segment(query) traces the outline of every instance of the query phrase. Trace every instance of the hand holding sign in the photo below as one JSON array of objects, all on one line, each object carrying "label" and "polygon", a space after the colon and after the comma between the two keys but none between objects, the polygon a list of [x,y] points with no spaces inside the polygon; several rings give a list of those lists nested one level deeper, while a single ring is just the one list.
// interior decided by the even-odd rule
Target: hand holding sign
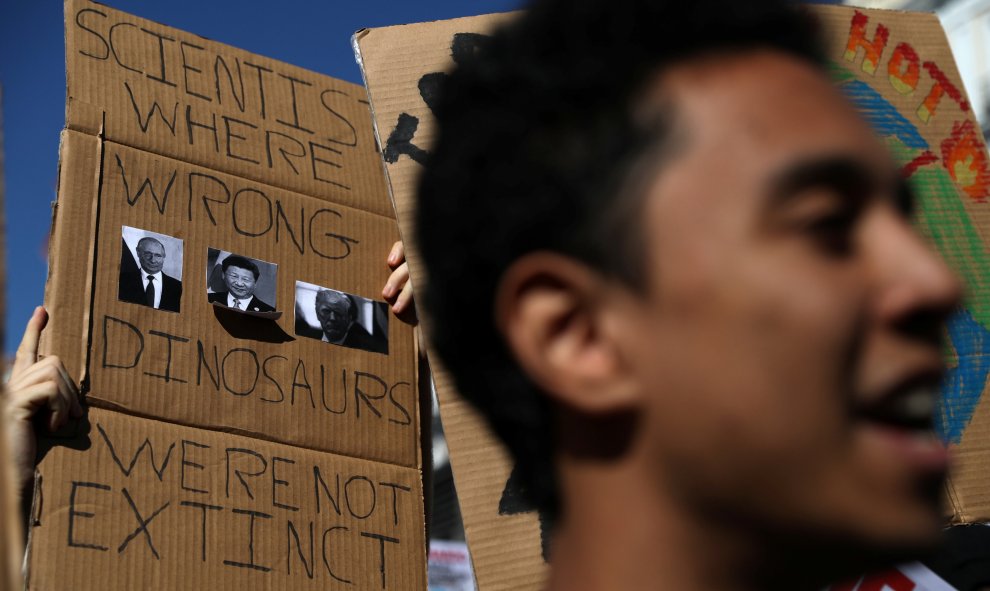
[{"label": "hand holding sign", "polygon": [[38,361],[38,344],[41,332],[47,324],[48,314],[44,308],[37,307],[28,323],[16,356],[3,400],[3,418],[11,456],[20,490],[30,482],[33,473],[36,450],[36,438],[32,421],[35,416],[43,412],[47,413],[46,424],[51,431],[55,431],[65,425],[70,419],[82,416],[83,411],[79,401],[78,390],[58,357],[50,356]]},{"label": "hand holding sign", "polygon": [[402,321],[412,325],[418,324],[418,320],[413,302],[413,290],[409,275],[408,263],[405,258],[404,247],[402,241],[397,241],[393,246],[387,258],[387,264],[393,270],[382,291],[383,298],[391,305],[393,313]]}]

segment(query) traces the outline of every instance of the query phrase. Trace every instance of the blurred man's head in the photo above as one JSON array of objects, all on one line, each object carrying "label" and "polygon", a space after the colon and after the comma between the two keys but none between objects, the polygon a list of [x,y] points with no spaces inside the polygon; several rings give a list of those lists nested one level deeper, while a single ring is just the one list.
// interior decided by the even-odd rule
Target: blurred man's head
[{"label": "blurred man's head", "polygon": [[221,265],[224,282],[229,293],[236,298],[243,299],[252,297],[260,274],[260,270],[254,261],[238,255],[231,255],[224,259]]},{"label": "blurred man's head", "polygon": [[161,271],[163,266],[166,255],[164,247],[160,241],[154,238],[148,237],[139,239],[136,249],[141,267],[144,272],[150,274],[155,274]]},{"label": "blurred man's head", "polygon": [[946,455],[928,433],[940,370],[939,325],[960,297],[958,282],[909,225],[911,200],[887,152],[833,86],[821,64],[812,25],[786,3],[578,1],[547,0],[485,44],[473,62],[455,70],[438,111],[438,140],[421,186],[418,232],[430,282],[425,297],[437,349],[465,396],[479,406],[512,451],[535,501],[552,511],[572,493],[554,491],[567,466],[602,460],[635,466],[641,484],[700,522],[747,531],[771,540],[883,551],[932,543],[940,526],[939,491]]},{"label": "blurred man's head", "polygon": [[322,290],[317,293],[315,300],[315,311],[324,334],[330,342],[340,342],[346,335],[351,326],[355,322],[357,310],[355,305],[346,294],[330,290]]}]

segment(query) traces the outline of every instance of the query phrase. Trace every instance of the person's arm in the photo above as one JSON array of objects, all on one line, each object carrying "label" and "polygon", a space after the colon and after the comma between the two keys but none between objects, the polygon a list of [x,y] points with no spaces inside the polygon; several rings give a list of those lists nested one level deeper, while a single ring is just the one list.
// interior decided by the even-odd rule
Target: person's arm
[{"label": "person's arm", "polygon": [[38,361],[38,344],[41,333],[48,321],[48,315],[44,307],[37,307],[28,323],[14,361],[11,374],[2,397],[2,417],[8,452],[14,469],[16,490],[23,495],[33,479],[37,442],[34,426],[34,417],[44,415],[44,423],[52,432],[66,424],[70,418],[82,417],[83,411],[79,399],[78,389],[57,357],[50,356]]}]

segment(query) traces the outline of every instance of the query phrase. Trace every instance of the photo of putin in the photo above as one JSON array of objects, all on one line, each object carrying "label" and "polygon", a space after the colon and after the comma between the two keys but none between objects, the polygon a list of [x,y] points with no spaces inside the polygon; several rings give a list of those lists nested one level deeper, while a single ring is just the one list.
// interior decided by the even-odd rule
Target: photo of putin
[{"label": "photo of putin", "polygon": [[346,347],[387,354],[388,350],[387,325],[388,318],[384,302],[376,302],[346,293],[301,282],[296,283],[296,314],[295,329],[296,335],[316,339],[328,343]]},{"label": "photo of putin", "polygon": [[133,251],[128,245],[128,238],[134,239],[137,235],[149,233],[144,231],[124,226],[123,230],[121,264],[118,292],[118,300],[162,310],[179,313],[182,290],[181,280],[171,276],[163,271],[169,258],[165,242],[173,243],[170,248],[179,260],[178,269],[181,277],[181,241],[161,234],[159,238],[146,235],[139,238]]},{"label": "photo of putin", "polygon": [[258,264],[253,260],[243,256],[231,254],[221,261],[221,276],[225,289],[208,294],[208,301],[212,303],[218,303],[237,310],[253,312],[273,312],[276,308],[254,295],[261,272]]}]

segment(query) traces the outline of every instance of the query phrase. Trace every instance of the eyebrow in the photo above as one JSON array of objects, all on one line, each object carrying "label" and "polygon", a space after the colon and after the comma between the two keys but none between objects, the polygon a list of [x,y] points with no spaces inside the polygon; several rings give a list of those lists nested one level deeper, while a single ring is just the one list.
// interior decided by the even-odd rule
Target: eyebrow
[{"label": "eyebrow", "polygon": [[810,189],[822,188],[830,190],[843,197],[858,200],[864,199],[882,186],[881,180],[864,164],[855,158],[844,155],[835,155],[801,161],[792,164],[775,176],[770,185],[768,207],[773,209],[782,205]]}]

